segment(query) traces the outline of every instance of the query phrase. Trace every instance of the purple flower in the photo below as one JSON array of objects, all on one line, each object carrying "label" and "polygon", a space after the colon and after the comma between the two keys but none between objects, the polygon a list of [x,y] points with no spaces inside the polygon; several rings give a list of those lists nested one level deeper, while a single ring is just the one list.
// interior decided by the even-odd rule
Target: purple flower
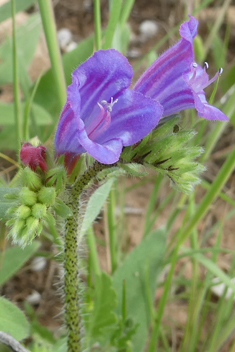
[{"label": "purple flower", "polygon": [[57,156],[65,153],[67,168],[73,167],[74,162],[81,153],[87,152],[97,160],[102,163],[107,164],[112,164],[118,161],[123,147],[131,145],[139,141],[148,134],[157,124],[162,115],[162,108],[160,104],[138,92],[128,89],[130,85],[133,74],[133,70],[127,59],[116,50],[111,49],[106,51],[102,50],[97,52],[85,62],[78,67],[72,74],[72,84],[68,87],[67,94],[67,101],[63,109],[59,122],[55,138],[55,152]]},{"label": "purple flower", "polygon": [[164,108],[163,116],[168,116],[185,109],[196,108],[199,116],[211,120],[228,120],[227,116],[218,109],[210,105],[206,100],[204,89],[215,80],[222,71],[220,69],[215,76],[210,81],[206,70],[209,66],[206,62],[204,68],[195,63],[194,59],[193,44],[193,40],[197,33],[198,22],[194,17],[190,16],[189,21],[183,23],[180,28],[181,39],[173,46],[166,51],[144,72],[135,85],[133,89],[159,102]]}]

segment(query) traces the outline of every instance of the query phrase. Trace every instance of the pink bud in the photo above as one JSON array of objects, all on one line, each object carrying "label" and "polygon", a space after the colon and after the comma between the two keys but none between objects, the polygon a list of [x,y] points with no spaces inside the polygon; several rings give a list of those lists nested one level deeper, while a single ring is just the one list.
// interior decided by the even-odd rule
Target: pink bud
[{"label": "pink bud", "polygon": [[39,166],[43,172],[46,172],[47,168],[46,159],[46,148],[43,146],[34,147],[32,144],[28,143],[24,143],[21,148],[20,153],[20,158],[23,164],[30,167],[33,171],[36,171],[36,168]]}]

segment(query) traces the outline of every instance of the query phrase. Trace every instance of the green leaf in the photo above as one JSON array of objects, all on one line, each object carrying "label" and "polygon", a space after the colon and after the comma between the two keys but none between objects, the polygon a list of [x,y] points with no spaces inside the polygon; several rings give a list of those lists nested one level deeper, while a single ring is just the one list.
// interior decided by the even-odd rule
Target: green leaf
[{"label": "green leaf", "polygon": [[112,43],[114,34],[117,26],[121,11],[122,7],[122,0],[116,0],[112,2],[110,17],[105,35],[105,38],[104,49],[107,49],[112,47]]},{"label": "green leaf", "polygon": [[30,325],[27,320],[23,312],[18,308],[6,299],[2,297],[0,297],[0,310],[1,314],[0,325],[0,331],[2,331],[11,334],[15,339],[19,341],[29,336],[30,329]]},{"label": "green leaf", "polygon": [[54,209],[57,214],[63,218],[67,218],[73,215],[72,211],[71,210],[61,199],[57,198],[56,201],[56,205],[55,203]]},{"label": "green leaf", "polygon": [[[86,39],[77,45],[79,46],[70,52],[63,55],[62,59],[65,75],[67,85],[71,84],[71,75],[75,68],[85,61],[88,57],[92,55],[93,51],[93,36]],[[34,101],[41,105],[55,116],[56,122],[60,111],[58,106],[56,97],[54,93],[54,82],[52,70],[51,69],[42,77],[37,90]]]},{"label": "green leaf", "polygon": [[[121,315],[122,309],[122,284],[124,279],[126,282],[126,298],[127,316],[133,319],[135,323],[139,324],[139,328],[133,338],[133,351],[138,352],[142,351],[146,342],[150,320],[150,312],[148,303],[149,299],[148,292],[149,291],[151,295],[151,305],[153,299],[156,286],[157,278],[161,270],[162,260],[165,252],[166,244],[166,231],[162,229],[153,232],[144,238],[140,244],[129,254],[121,266],[115,271],[113,278],[113,284],[118,296],[118,307],[117,311],[119,315]],[[146,280],[146,277],[151,278],[150,280]],[[147,281],[149,285],[145,285]]]},{"label": "green leaf", "polygon": [[[8,3],[3,4],[0,8],[0,23],[11,17],[11,1],[6,2]],[[27,8],[35,2],[35,0],[17,0],[15,4],[15,13],[26,10]]]},{"label": "green leaf", "polygon": [[[14,104],[8,104],[0,103],[0,125],[5,125],[3,126],[9,125],[13,125],[15,124],[14,111]],[[41,106],[33,103],[31,108],[35,118],[37,125],[47,125],[52,123],[52,119],[49,113]],[[25,106],[25,104],[21,104],[22,110],[22,114]],[[29,123],[30,125],[30,120]]]},{"label": "green leaf", "polygon": [[4,283],[20,269],[29,259],[37,250],[39,248],[40,244],[39,242],[34,241],[32,244],[28,245],[23,249],[17,246],[12,248],[6,249],[4,253],[0,255],[0,262],[2,259],[3,255],[3,259],[0,274],[0,286]]},{"label": "green leaf", "polygon": [[0,219],[4,219],[8,218],[6,215],[7,210],[11,207],[17,205],[17,203],[15,200],[11,199],[6,199],[4,196],[7,194],[14,194],[19,192],[19,188],[1,187],[0,188]]},{"label": "green leaf", "polygon": [[230,277],[225,273],[213,262],[211,260],[200,254],[193,254],[193,257],[209,270],[212,274],[219,278],[226,286],[231,288],[233,291],[234,294],[235,292],[235,284],[232,282]]},{"label": "green leaf", "polygon": [[[34,56],[41,29],[41,25],[40,16],[37,14],[29,17],[26,23],[22,25],[17,28],[17,55],[20,63],[25,65],[27,68]],[[0,57],[1,61],[0,66],[0,85],[13,82],[13,74],[12,67],[13,69],[12,56],[12,39],[8,37],[0,47]]]},{"label": "green leaf", "polygon": [[95,191],[90,198],[88,202],[84,218],[82,223],[81,230],[81,234],[84,234],[88,229],[99,214],[104,202],[105,202],[106,198],[107,198],[112,186],[115,179],[111,178],[104,184]]},{"label": "green leaf", "polygon": [[95,281],[95,289],[94,306],[91,312],[89,312],[89,317],[87,323],[87,340],[90,345],[98,339],[102,338],[102,333],[103,329],[108,328],[118,320],[114,311],[117,305],[116,293],[112,286],[112,279],[109,275],[104,272],[99,276],[96,276]]}]

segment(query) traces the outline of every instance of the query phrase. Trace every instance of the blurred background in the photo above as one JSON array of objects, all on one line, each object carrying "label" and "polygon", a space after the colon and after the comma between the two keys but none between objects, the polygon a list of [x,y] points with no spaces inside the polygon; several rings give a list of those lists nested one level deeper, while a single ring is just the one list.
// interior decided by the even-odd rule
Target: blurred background
[{"label": "blurred background", "polygon": [[[234,99],[235,83],[235,1],[147,0],[135,0],[123,34],[116,38],[115,46],[127,56],[135,71],[134,80],[165,50],[179,39],[178,27],[181,22],[198,7],[195,17],[199,20],[199,34],[195,41],[195,52],[197,62],[202,64],[206,60],[209,64],[208,74],[212,77],[221,66],[224,70],[217,91],[215,101],[218,107],[230,116],[231,122],[218,132],[217,139],[210,156],[205,163],[207,169],[202,176],[205,184],[196,188],[195,202],[199,203],[206,191],[207,182],[212,183],[226,157],[235,146],[235,108]],[[53,94],[53,83],[50,73],[43,75],[50,67],[50,61],[38,11],[38,6],[32,1],[27,0],[16,15],[21,87],[21,97],[26,100],[33,84],[41,77],[35,94],[29,129],[29,137],[38,136],[41,142],[49,146],[53,140],[54,130],[59,117],[60,109]],[[166,223],[169,217],[177,208],[182,196],[171,189],[169,179],[162,180],[160,188],[156,183],[156,174],[151,172],[146,178],[120,178],[116,186],[116,230],[120,243],[118,253],[119,262],[140,242],[149,225],[151,229],[157,229]],[[62,304],[56,283],[61,273],[60,265],[56,261],[51,259],[56,252],[55,247],[46,234],[42,238],[40,250],[3,284],[0,290],[1,294],[26,310],[28,315],[38,323],[46,326],[56,335],[62,322],[60,315]],[[71,72],[86,58],[90,56],[95,48],[93,39],[94,31],[94,8],[92,0],[53,0],[59,46],[64,59],[66,82],[70,82]],[[185,330],[190,328],[189,316],[190,292],[192,284],[199,285],[194,293],[201,294],[204,280],[208,280],[208,273],[204,266],[199,265],[195,270],[193,259],[183,255],[177,262],[170,295],[164,311],[162,337],[162,351],[189,351],[184,340]],[[235,278],[234,269],[235,225],[234,215],[235,193],[235,174],[233,173],[223,190],[225,195],[219,198],[211,207],[207,215],[198,227],[198,241],[200,248],[220,248],[213,260],[219,269]],[[0,150],[7,158],[0,157],[0,176],[8,182],[16,172],[17,145],[14,127],[11,43],[12,26],[11,19],[0,12]],[[206,350],[207,336],[214,336],[210,329],[216,319],[220,303],[230,299],[230,320],[235,316],[233,298],[223,296],[224,286],[214,286],[219,280],[214,272],[213,283],[203,297],[206,308],[204,322],[194,351],[217,351],[213,346]],[[111,273],[110,259],[105,242],[107,238],[107,208],[106,204],[94,226],[97,241],[100,264],[102,269]],[[235,323],[229,330],[221,343],[219,351],[234,351]],[[187,208],[187,203],[182,202],[169,234],[169,240],[181,225]],[[166,259],[161,273],[155,297],[156,308],[162,294],[165,276],[170,269]],[[101,13],[102,29],[106,28],[109,18],[109,2],[101,0]],[[197,143],[204,147],[216,124],[212,122],[205,126],[203,134]],[[180,128],[185,129],[194,119],[191,113],[187,111],[180,122]],[[0,249],[4,251],[7,246],[4,225],[0,223]],[[220,321],[219,329],[228,322],[228,315]],[[209,87],[206,91],[208,99],[214,87]],[[200,131],[200,122],[195,124],[195,128]],[[0,0],[0,6],[8,2]],[[186,245],[190,247],[190,240]]]}]

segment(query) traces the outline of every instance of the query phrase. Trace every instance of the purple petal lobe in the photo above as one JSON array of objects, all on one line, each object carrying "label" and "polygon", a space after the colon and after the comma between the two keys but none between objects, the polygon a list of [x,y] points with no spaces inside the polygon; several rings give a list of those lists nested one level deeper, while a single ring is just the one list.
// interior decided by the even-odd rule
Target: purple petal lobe
[{"label": "purple petal lobe", "polygon": [[182,38],[183,38],[192,44],[193,42],[193,40],[197,34],[197,31],[198,23],[197,19],[192,16],[188,16],[190,17],[190,20],[181,24],[179,32]]},{"label": "purple petal lobe", "polygon": [[[193,51],[192,42],[197,32],[197,20],[190,16],[190,20],[181,25],[182,38],[173,46],[165,52],[147,69],[134,86],[134,90],[139,92],[156,100],[164,107],[164,117],[172,113],[172,104],[168,97],[174,97],[180,95],[182,91],[187,91],[187,95],[189,95],[190,91],[182,78],[182,75],[188,73],[190,66],[194,59],[194,55]],[[175,105],[174,112],[178,112],[180,107],[185,104],[180,103],[179,106]]]},{"label": "purple petal lobe", "polygon": [[210,106],[206,100],[204,90],[208,85],[214,82],[221,73],[220,69],[215,76],[210,80],[206,71],[208,64],[205,65],[204,69],[199,65],[194,62],[193,41],[197,33],[198,21],[191,15],[189,21],[183,23],[180,28],[181,39],[173,46],[164,53],[149,67],[139,79],[134,87],[134,90],[140,92],[146,96],[148,96],[157,101],[164,107],[163,116],[171,115],[185,109],[196,108],[198,112],[199,116],[209,119],[227,120],[227,117],[217,109]]},{"label": "purple petal lobe", "polygon": [[[133,74],[132,68],[128,61],[124,56],[114,49],[105,50],[101,50],[94,53],[95,54],[82,64],[73,72],[72,79],[72,83],[68,89],[68,100],[70,103],[71,107],[76,115],[80,114],[80,117],[84,122],[87,127],[96,115],[100,112],[97,103],[103,100],[110,101],[111,97],[118,97],[124,89],[129,88]],[[78,92],[79,92],[81,102],[77,101]]]}]

